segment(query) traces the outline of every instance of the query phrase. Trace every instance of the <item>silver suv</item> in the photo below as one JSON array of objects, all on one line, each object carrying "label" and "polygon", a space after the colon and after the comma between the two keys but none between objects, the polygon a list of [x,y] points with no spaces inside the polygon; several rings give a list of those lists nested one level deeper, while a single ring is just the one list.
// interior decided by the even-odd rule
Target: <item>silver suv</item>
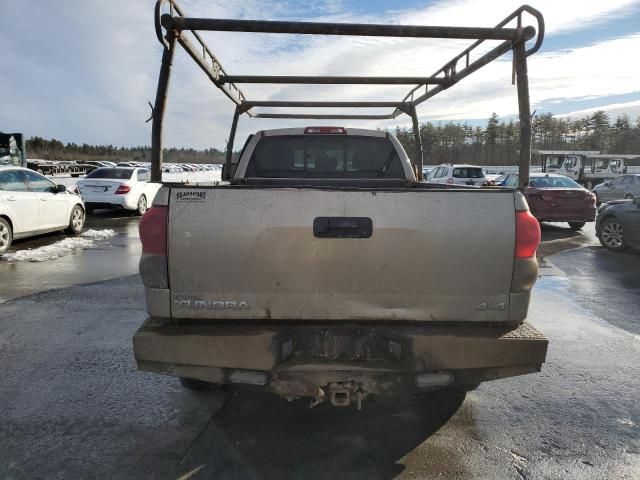
[{"label": "silver suv", "polygon": [[460,164],[443,164],[430,171],[425,181],[432,183],[438,183],[456,185],[475,185],[477,186],[488,185],[488,179],[485,174],[484,170],[480,167],[472,165]]}]

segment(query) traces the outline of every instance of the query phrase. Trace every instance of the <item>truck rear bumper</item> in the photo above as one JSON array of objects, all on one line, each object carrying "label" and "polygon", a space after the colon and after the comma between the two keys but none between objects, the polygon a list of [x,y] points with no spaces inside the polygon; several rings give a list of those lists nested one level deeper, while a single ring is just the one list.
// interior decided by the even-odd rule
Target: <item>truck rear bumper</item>
[{"label": "truck rear bumper", "polygon": [[138,369],[218,383],[252,385],[266,389],[286,398],[311,397],[317,403],[328,399],[335,405],[358,403],[369,393],[386,394],[405,394],[441,388],[470,388],[484,381],[537,372],[545,361],[548,341],[543,334],[526,322],[517,328],[502,326],[457,326],[374,325],[370,323],[341,325],[303,325],[296,323],[227,325],[181,324],[164,323],[150,317],[132,338]]}]

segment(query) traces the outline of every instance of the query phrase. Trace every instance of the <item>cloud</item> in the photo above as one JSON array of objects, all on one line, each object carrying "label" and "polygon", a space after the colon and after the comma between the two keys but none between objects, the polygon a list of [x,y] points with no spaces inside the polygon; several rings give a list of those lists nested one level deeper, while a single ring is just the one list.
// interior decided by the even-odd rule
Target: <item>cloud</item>
[{"label": "cloud", "polygon": [[[60,2],[7,0],[0,23],[3,68],[0,72],[0,90],[9,93],[0,112],[0,125],[3,129],[79,142],[134,145],[150,143],[150,124],[143,123],[149,112],[147,102],[154,98],[161,53],[152,25],[152,1],[85,2],[80,0]],[[260,74],[339,75],[429,75],[471,42],[403,39],[240,34],[219,32],[202,34],[229,73]],[[469,0],[437,1],[423,7],[383,12],[354,12],[349,2],[331,0],[312,2],[239,0],[235,2],[191,0],[179,2],[190,16],[320,20],[328,21],[491,26],[522,2],[507,0],[484,2]],[[542,51],[530,58],[530,78],[533,106],[549,100],[637,92],[638,66],[634,59],[640,46],[639,34],[557,51]],[[166,146],[224,147],[234,106],[214,87],[180,48],[176,54],[167,112],[165,142]],[[511,66],[506,56],[420,106],[422,119],[487,118],[492,111],[505,116],[516,112],[515,88],[510,84]],[[596,24],[608,25],[618,17],[639,11],[637,0],[582,1],[577,9],[575,3],[543,0],[532,3],[545,14],[548,36],[567,36],[575,32],[587,32]],[[398,100],[409,90],[407,86],[274,86],[242,85],[249,99],[277,99]],[[282,126],[283,122],[242,119],[236,142],[241,143],[248,133],[263,128]],[[404,118],[385,123],[365,123],[372,127],[404,123]],[[298,125],[310,122],[289,122]]]},{"label": "cloud", "polygon": [[631,121],[635,121],[636,119],[640,119],[640,100],[638,101],[615,103],[584,109],[573,111],[565,114],[555,115],[558,117],[562,117],[581,118],[590,115],[596,111],[601,110],[605,111],[613,119],[622,114],[627,114]]},{"label": "cloud", "polygon": [[[371,38],[320,37],[305,41],[304,47],[293,53],[289,51],[272,52],[267,63],[254,54],[244,55],[237,60],[226,53],[223,62],[232,72],[349,75],[428,75],[470,43],[465,41],[450,41]],[[619,58],[631,58],[640,46],[638,36],[609,40],[579,48],[539,53],[531,58],[529,67],[533,107],[551,98],[569,99],[589,95],[597,96],[631,92],[637,90],[637,68],[630,64],[623,68],[619,63]],[[463,119],[488,117],[493,110],[503,116],[517,113],[516,89],[511,84],[511,67],[509,58],[505,57],[466,79],[454,87],[430,100],[418,109],[422,119]],[[354,86],[243,86],[249,98],[292,99],[309,99],[309,90],[313,89],[312,98],[319,100],[399,100],[406,92],[408,87]],[[475,3],[467,1],[441,3],[418,11],[400,12],[388,20],[397,23],[422,23],[445,24],[453,18],[461,25],[489,25],[514,8],[514,2],[492,2],[491,7],[479,12]],[[547,35],[562,34],[611,20],[633,6],[631,2],[621,1],[609,3],[588,2],[578,11],[573,4],[549,9],[550,1],[539,7],[551,13],[547,17]],[[271,126],[274,122],[246,120],[240,126],[240,138],[250,131]],[[407,121],[402,116],[395,120],[373,124],[380,126],[392,126]],[[308,123],[289,120],[289,124],[300,125]],[[336,113],[347,111],[335,109]]]},{"label": "cloud", "polygon": [[[0,30],[3,34],[1,45],[0,89],[3,93],[0,111],[0,124],[4,129],[24,132],[27,136],[36,135],[59,138],[65,141],[83,141],[118,145],[147,143],[143,136],[146,100],[152,98],[155,82],[152,71],[157,70],[150,8],[137,2],[86,2],[79,0],[70,0],[63,2],[25,2],[9,0],[9,5],[4,5],[0,23]],[[128,18],[135,18],[141,20],[127,26]]]},{"label": "cloud", "polygon": [[[552,100],[563,102],[591,97],[596,98],[619,94],[636,92],[640,95],[638,80],[640,76],[640,67],[632,61],[621,65],[621,59],[634,57],[640,48],[640,34],[635,34],[627,37],[605,41],[583,47],[553,52],[543,52],[529,58],[529,77],[532,108]],[[500,60],[489,65],[468,79],[464,80],[441,95],[434,97],[423,109],[428,111],[427,116],[432,119],[463,119],[487,117],[492,111],[502,116],[517,114],[517,103],[515,89],[511,84],[511,68],[509,60]]]}]

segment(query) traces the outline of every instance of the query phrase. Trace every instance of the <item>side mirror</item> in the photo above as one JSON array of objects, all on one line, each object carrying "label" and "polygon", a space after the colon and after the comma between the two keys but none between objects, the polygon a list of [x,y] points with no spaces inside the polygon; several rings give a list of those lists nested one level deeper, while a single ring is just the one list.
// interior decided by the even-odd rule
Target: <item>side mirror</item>
[{"label": "side mirror", "polygon": [[60,184],[56,186],[56,193],[62,193],[66,191],[67,189],[65,185]]}]

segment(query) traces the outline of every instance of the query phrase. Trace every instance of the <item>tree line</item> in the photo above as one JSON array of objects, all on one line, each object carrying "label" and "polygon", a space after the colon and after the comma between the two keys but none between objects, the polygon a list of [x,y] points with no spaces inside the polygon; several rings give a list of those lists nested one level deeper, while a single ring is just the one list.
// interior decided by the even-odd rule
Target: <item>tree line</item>
[{"label": "tree line", "polygon": [[[116,162],[136,161],[145,162],[151,162],[151,149],[147,146],[125,147],[116,147],[112,145],[96,145],[69,143],[65,144],[55,139],[46,139],[36,136],[26,140],[26,149],[29,158],[36,158],[50,160],[104,160]],[[225,153],[215,148],[200,150],[189,148],[169,148],[163,150],[164,162],[187,163],[224,163]]]},{"label": "tree line", "polygon": [[[520,136],[519,121],[501,119],[493,112],[485,127],[478,126],[472,127],[468,122],[426,122],[419,125],[423,146],[425,164],[456,163],[467,163],[483,165],[517,165]],[[535,115],[532,120],[532,148],[544,150],[597,150],[603,153],[640,154],[640,116],[633,123],[626,114],[620,115],[612,122],[606,111],[596,111],[592,115],[578,119],[566,117],[555,117],[550,113]],[[412,128],[403,128],[397,127],[394,132],[410,156],[415,152],[415,139]]]},{"label": "tree line", "polygon": [[[425,164],[456,163],[467,163],[483,165],[517,165],[520,133],[519,122],[512,120],[502,120],[493,112],[485,127],[471,125],[467,122],[425,122],[420,124]],[[626,114],[618,116],[613,122],[605,111],[598,111],[584,118],[555,117],[550,113],[535,115],[532,120],[534,149],[582,150],[598,150],[603,153],[640,154],[640,117],[633,122]],[[125,147],[115,147],[111,145],[94,145],[70,143],[65,144],[55,139],[50,140],[39,137],[31,137],[26,143],[29,158],[39,158],[51,160],[108,160],[117,162],[124,161],[150,161],[151,151],[149,146]],[[164,149],[165,162],[190,163],[224,163],[225,153],[215,148],[200,150],[180,148]],[[415,140],[412,129],[397,127],[394,132],[410,156],[415,152]]]}]

